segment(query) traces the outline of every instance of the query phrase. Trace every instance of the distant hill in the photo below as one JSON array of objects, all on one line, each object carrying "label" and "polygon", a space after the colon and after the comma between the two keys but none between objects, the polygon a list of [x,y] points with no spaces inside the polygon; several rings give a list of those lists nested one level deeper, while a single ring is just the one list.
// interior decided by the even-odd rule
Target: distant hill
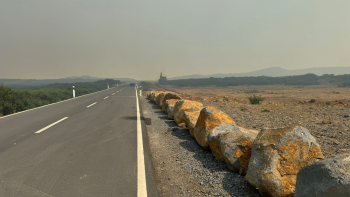
[{"label": "distant hill", "polygon": [[[80,77],[71,77],[56,79],[0,79],[0,84],[1,84],[17,89],[26,89],[34,86],[38,87],[43,86],[50,84],[61,83],[68,83],[89,82],[94,82],[99,80],[103,80],[106,78],[100,78],[88,76],[82,76]],[[123,82],[135,81],[134,79],[128,78],[112,78],[115,80],[119,80]]]},{"label": "distant hill", "polygon": [[268,76],[272,77],[285,76],[304,75],[310,73],[318,75],[329,74],[339,75],[346,74],[350,74],[350,67],[317,67],[305,69],[288,70],[283,68],[277,67],[270,67],[270,68],[244,73],[234,73],[224,74],[202,75],[189,75],[170,78],[168,79],[170,80],[183,79],[189,79],[208,78],[213,77],[217,78],[232,77],[236,77],[257,76]]}]

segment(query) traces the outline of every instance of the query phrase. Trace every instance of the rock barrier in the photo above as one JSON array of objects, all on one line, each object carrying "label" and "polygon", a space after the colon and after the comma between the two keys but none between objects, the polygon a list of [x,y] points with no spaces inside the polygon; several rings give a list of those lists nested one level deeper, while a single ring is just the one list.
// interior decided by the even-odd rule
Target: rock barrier
[{"label": "rock barrier", "polygon": [[158,107],[168,114],[168,119],[174,119],[179,126],[189,128],[191,136],[193,136],[201,147],[205,149],[210,149],[216,158],[225,162],[229,169],[246,177],[246,180],[258,190],[264,196],[273,196],[280,197],[293,196],[297,197],[316,196],[350,196],[350,153],[343,153],[329,159],[321,160],[324,158],[319,145],[307,129],[299,126],[275,129],[265,129],[260,132],[239,127],[235,123],[228,115],[212,107],[205,107],[199,102],[181,99],[177,94],[170,92],[153,91],[147,94],[148,99],[156,103]]}]

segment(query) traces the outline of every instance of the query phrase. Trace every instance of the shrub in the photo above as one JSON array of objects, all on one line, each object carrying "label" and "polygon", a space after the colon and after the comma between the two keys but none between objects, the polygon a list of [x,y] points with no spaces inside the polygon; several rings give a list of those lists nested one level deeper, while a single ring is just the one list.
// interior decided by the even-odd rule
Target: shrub
[{"label": "shrub", "polygon": [[241,108],[241,111],[245,111],[249,109],[246,108]]},{"label": "shrub", "polygon": [[270,110],[266,109],[265,109],[260,112],[270,112]]},{"label": "shrub", "polygon": [[265,98],[261,96],[256,96],[255,94],[249,97],[248,98],[251,104],[260,104],[263,100],[264,102]]}]

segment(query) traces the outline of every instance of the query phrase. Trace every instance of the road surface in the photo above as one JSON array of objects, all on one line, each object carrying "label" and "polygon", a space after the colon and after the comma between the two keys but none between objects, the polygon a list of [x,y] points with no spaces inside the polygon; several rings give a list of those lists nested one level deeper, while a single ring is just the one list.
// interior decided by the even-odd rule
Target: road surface
[{"label": "road surface", "polygon": [[[120,86],[118,87],[36,109],[6,117],[0,118],[0,196],[11,197],[33,196],[38,197],[44,196],[71,197],[137,196],[143,196],[141,191],[145,191],[138,179],[142,173],[138,173],[138,166],[137,141],[137,106],[135,88],[130,86]],[[157,196],[153,177],[146,132],[142,129],[144,154],[146,183],[145,185],[148,196]]]}]

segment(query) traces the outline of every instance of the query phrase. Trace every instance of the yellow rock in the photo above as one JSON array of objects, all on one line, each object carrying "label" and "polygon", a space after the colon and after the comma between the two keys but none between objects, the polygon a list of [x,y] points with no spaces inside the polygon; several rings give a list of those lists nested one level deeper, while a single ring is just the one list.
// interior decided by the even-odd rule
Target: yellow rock
[{"label": "yellow rock", "polygon": [[293,196],[295,189],[297,174],[299,170],[308,165],[312,164],[318,160],[324,158],[319,145],[307,129],[297,126],[299,127],[292,127],[276,129],[267,129],[260,131],[253,143],[252,150],[252,155],[249,164],[246,179],[249,183],[259,190],[260,193],[264,196]]},{"label": "yellow rock", "polygon": [[168,93],[166,93],[162,101],[162,109],[166,114],[167,112],[167,107],[168,109],[167,102],[165,101],[172,99],[180,100],[181,98],[178,94],[170,92]]},{"label": "yellow rock", "polygon": [[168,114],[168,118],[170,119],[174,119],[173,113],[173,109],[176,103],[176,102],[180,101],[176,99],[171,99],[166,101],[167,105],[167,109],[166,111]]},{"label": "yellow rock", "polygon": [[151,96],[151,101],[156,102],[156,97],[161,93],[163,92],[161,91],[154,91]]},{"label": "yellow rock", "polygon": [[235,125],[235,123],[228,115],[221,111],[216,109],[213,107],[206,107],[201,110],[201,111],[194,130],[194,136],[196,140],[202,148],[207,149],[209,149],[209,146],[208,137],[211,130],[222,124],[227,124],[231,123]]},{"label": "yellow rock", "polygon": [[231,123],[229,124],[222,124],[215,128],[211,130],[208,138],[210,148],[216,158],[223,161],[228,165],[229,169],[235,172],[239,172],[241,175],[245,175],[247,170],[251,155],[251,151],[252,143],[257,135],[259,131],[242,128]]},{"label": "yellow rock", "polygon": [[156,97],[156,101],[155,99],[156,104],[158,107],[158,108],[162,109],[162,101],[164,97],[167,92],[160,92]]},{"label": "yellow rock", "polygon": [[197,111],[189,112],[185,111],[184,121],[187,128],[189,128],[190,133],[193,138],[194,136],[194,129],[198,119],[200,112],[201,111]]},{"label": "yellow rock", "polygon": [[185,112],[187,112],[200,111],[203,107],[202,103],[194,101],[186,100],[179,100],[175,105],[173,111],[173,113],[174,119],[177,124],[182,127],[185,127]]}]

